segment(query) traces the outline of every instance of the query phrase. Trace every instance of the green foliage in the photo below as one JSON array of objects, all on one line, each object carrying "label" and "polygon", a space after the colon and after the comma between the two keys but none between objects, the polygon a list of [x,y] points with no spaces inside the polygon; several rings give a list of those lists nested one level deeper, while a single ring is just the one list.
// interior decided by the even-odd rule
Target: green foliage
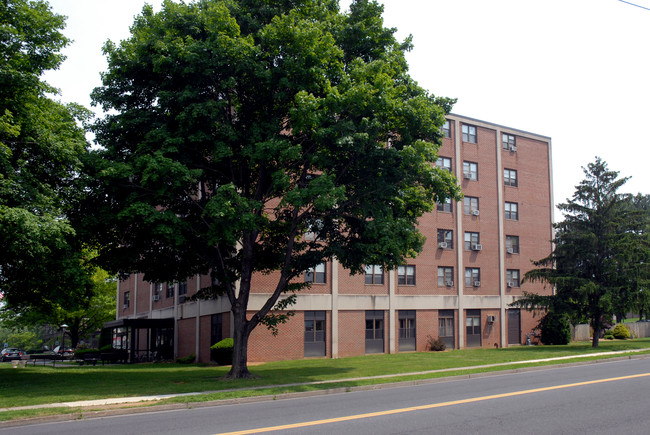
[{"label": "green foliage", "polygon": [[543,316],[538,325],[541,333],[541,341],[546,345],[566,345],[570,343],[571,339],[571,332],[569,318],[567,314],[563,313],[557,313],[553,311],[549,311]]},{"label": "green foliage", "polygon": [[12,0],[0,2],[0,56],[2,63],[0,70],[0,247],[0,289],[8,306],[19,311],[27,311],[34,307],[42,310],[54,304],[69,308],[77,306],[77,298],[86,296],[90,291],[91,284],[81,249],[81,242],[66,217],[80,191],[76,182],[87,147],[84,130],[76,124],[89,118],[89,112],[77,105],[64,105],[47,97],[54,89],[39,79],[45,70],[58,68],[64,57],[58,52],[70,42],[59,32],[64,26],[64,17],[54,14],[45,1]]},{"label": "green foliage", "polygon": [[557,313],[567,313],[574,324],[588,321],[594,331],[592,345],[597,348],[599,335],[613,314],[620,318],[643,299],[642,294],[647,286],[650,261],[650,248],[648,226],[650,215],[631,196],[616,193],[628,178],[618,178],[618,172],[610,171],[600,157],[583,169],[586,177],[577,187],[572,199],[558,206],[564,213],[565,220],[556,225],[555,246],[551,255],[534,263],[539,267],[527,273],[524,279],[545,281],[555,286],[557,291],[555,296],[542,299],[545,305],[539,304],[540,299],[525,298],[518,303],[534,307],[549,307]]},{"label": "green foliage", "polygon": [[[243,349],[252,330],[261,322],[274,329],[287,315],[270,313],[279,300],[298,289],[289,284],[307,269],[334,258],[354,273],[362,273],[365,264],[382,264],[386,269],[398,266],[421,250],[425,239],[417,230],[418,217],[446,198],[462,198],[455,176],[433,164],[441,141],[440,128],[454,101],[428,94],[409,76],[404,52],[410,48],[410,39],[400,44],[394,37],[395,29],[383,28],[382,7],[374,1],[354,0],[347,15],[339,11],[337,0],[302,0],[287,2],[252,0],[235,2],[208,0],[192,3],[165,2],[157,14],[147,5],[131,27],[131,36],[119,44],[107,43],[108,70],[103,76],[103,85],[93,91],[93,100],[109,113],[92,127],[102,148],[93,153],[88,174],[88,202],[78,217],[85,223],[84,238],[100,246],[100,260],[107,269],[116,272],[143,272],[145,281],[177,281],[198,273],[212,275],[219,284],[201,290],[200,298],[228,297],[232,305],[237,362],[233,368],[233,376],[246,375]],[[276,272],[277,284],[259,311],[246,318],[252,275]],[[317,230],[314,240],[304,239],[305,232]]]},{"label": "green foliage", "polygon": [[611,334],[615,339],[627,339],[631,337],[630,331],[629,330],[625,325],[621,324],[618,324],[612,329]]},{"label": "green foliage", "polygon": [[225,338],[210,347],[211,356],[211,360],[215,362],[220,365],[228,365],[232,363],[232,358],[234,346],[234,342],[232,338]]},{"label": "green foliage", "polygon": [[176,362],[180,364],[190,364],[194,363],[196,359],[196,355],[193,353],[190,354],[184,357],[180,357],[176,359]]},{"label": "green foliage", "polygon": [[75,349],[74,353],[74,357],[77,359],[83,359],[85,354],[92,353],[100,353],[100,349],[90,348],[83,348],[81,349]]},{"label": "green foliage", "polygon": [[603,339],[613,340],[614,338],[614,337],[611,331],[607,331],[603,336]]},{"label": "green foliage", "polygon": [[434,338],[431,336],[427,336],[427,346],[430,351],[443,351],[446,349],[446,345],[444,341],[440,337]]}]

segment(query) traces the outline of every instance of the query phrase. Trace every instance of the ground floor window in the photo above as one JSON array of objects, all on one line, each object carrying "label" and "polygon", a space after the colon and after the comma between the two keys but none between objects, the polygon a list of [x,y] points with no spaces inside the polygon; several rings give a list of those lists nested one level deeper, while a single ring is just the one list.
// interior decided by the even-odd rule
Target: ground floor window
[{"label": "ground floor window", "polygon": [[416,319],[415,310],[400,310],[398,314],[399,326],[399,351],[416,351]]},{"label": "ground floor window", "polygon": [[326,356],[326,311],[304,311],[304,322],[305,326],[304,335],[304,357],[322,356]]},{"label": "ground floor window", "polygon": [[384,311],[380,310],[369,310],[365,312],[366,332],[365,339],[366,349],[366,353],[384,353]]}]

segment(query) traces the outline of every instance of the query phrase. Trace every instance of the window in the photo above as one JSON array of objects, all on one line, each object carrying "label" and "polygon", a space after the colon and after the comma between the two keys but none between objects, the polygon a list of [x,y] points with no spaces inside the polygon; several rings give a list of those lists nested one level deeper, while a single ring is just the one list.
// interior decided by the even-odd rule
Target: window
[{"label": "window", "polygon": [[503,133],[505,134],[502,134],[502,145],[504,150],[516,150],[516,143],[515,136],[507,134]]},{"label": "window", "polygon": [[477,143],[477,140],[476,127],[474,126],[463,124],[462,127],[462,138],[463,142]]},{"label": "window", "polygon": [[180,282],[178,285],[178,292],[179,296],[186,295],[187,293],[187,283],[185,280],[184,282]]},{"label": "window", "polygon": [[[453,249],[453,230],[439,229],[438,228],[437,235],[438,246],[444,249]],[[444,242],[447,245],[439,245]]]},{"label": "window", "polygon": [[438,267],[438,286],[445,287],[443,286],[453,287],[453,267]]},{"label": "window", "polygon": [[508,269],[506,272],[506,276],[507,286],[510,287],[520,287],[520,271],[517,269]]},{"label": "window", "polygon": [[440,168],[449,172],[452,172],[451,163],[451,158],[445,157],[439,157],[436,162],[436,165]]},{"label": "window", "polygon": [[452,206],[452,202],[451,198],[449,198],[443,203],[438,203],[437,205],[437,209],[438,211],[447,212],[451,213],[453,209]]},{"label": "window", "polygon": [[509,254],[519,253],[519,236],[514,236],[506,235],[506,249]]},{"label": "window", "polygon": [[323,226],[322,220],[318,219],[310,219],[307,223],[307,228],[304,234],[305,240],[309,241],[313,241],[317,239],[317,234],[322,230]]},{"label": "window", "polygon": [[504,184],[507,186],[517,187],[517,171],[512,169],[504,169]]},{"label": "window", "polygon": [[476,287],[480,286],[480,268],[465,268],[465,287]]},{"label": "window", "polygon": [[474,180],[474,181],[478,180],[478,164],[474,162],[465,162],[467,161],[463,162],[463,176],[465,179]]},{"label": "window", "polygon": [[513,202],[506,202],[505,205],[505,219],[516,220],[518,220],[518,204]]},{"label": "window", "polygon": [[443,137],[448,138],[452,137],[451,136],[451,131],[450,122],[449,120],[445,120],[445,121],[442,127],[441,126],[441,131],[443,135]]},{"label": "window", "polygon": [[159,295],[162,293],[163,285],[162,283],[155,283],[154,285],[153,292],[155,295]]},{"label": "window", "polygon": [[480,244],[480,234],[477,232],[465,232],[464,237],[464,249],[467,250],[473,250],[474,245],[476,245]]},{"label": "window", "polygon": [[130,291],[126,291],[124,294],[124,296],[123,300],[124,304],[123,308],[125,309],[129,307],[130,305]]},{"label": "window", "polygon": [[365,284],[384,284],[384,277],[383,270],[382,266],[378,265],[365,265]]},{"label": "window", "polygon": [[314,267],[308,269],[304,274],[304,281],[312,283],[322,284],[326,283],[326,267],[325,263],[321,263]]},{"label": "window", "polygon": [[464,198],[464,214],[468,215],[475,214],[477,215],[479,210],[479,198],[476,197],[466,196]]},{"label": "window", "polygon": [[416,281],[415,280],[416,275],[415,274],[415,265],[406,265],[404,266],[398,266],[398,285],[415,285]]},{"label": "window", "polygon": [[174,284],[172,283],[167,283],[166,286],[166,298],[173,298],[174,296]]}]

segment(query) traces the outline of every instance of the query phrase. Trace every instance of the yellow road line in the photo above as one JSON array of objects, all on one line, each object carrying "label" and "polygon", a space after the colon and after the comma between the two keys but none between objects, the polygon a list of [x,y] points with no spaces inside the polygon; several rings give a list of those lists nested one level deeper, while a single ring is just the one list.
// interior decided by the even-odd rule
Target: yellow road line
[{"label": "yellow road line", "polygon": [[298,423],[268,427],[217,434],[218,435],[231,435],[254,434],[282,430],[306,427],[353,420],[376,417],[408,412],[437,408],[482,401],[516,396],[536,393],[595,384],[650,376],[650,372],[642,374],[626,376],[597,380],[540,388],[519,391],[452,401],[438,403],[369,413]]}]

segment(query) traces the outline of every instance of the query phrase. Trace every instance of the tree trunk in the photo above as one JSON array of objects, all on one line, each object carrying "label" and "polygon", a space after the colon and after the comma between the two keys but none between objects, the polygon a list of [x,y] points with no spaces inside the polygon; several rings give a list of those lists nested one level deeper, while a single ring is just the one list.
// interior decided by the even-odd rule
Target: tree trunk
[{"label": "tree trunk", "polygon": [[230,379],[241,379],[253,377],[247,367],[247,346],[250,333],[247,323],[245,310],[233,308],[232,312],[234,317],[233,352],[233,357],[231,370],[226,377]]}]

